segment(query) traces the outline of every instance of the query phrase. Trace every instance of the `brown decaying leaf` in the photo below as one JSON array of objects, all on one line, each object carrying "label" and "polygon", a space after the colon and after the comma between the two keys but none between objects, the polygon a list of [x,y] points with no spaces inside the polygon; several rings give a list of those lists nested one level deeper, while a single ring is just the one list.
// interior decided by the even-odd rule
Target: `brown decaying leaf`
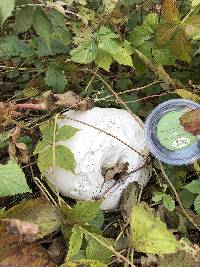
[{"label": "brown decaying leaf", "polygon": [[189,41],[187,36],[185,35],[184,31],[180,29],[177,34],[174,40],[173,41],[172,48],[174,53],[178,60],[181,60],[190,63],[191,61],[191,54],[190,56],[192,49],[191,42]]},{"label": "brown decaying leaf", "polygon": [[35,241],[36,237],[36,235],[38,232],[39,226],[35,224],[26,222],[16,219],[1,219],[0,222],[3,222],[1,223],[5,224],[8,234],[15,236],[15,238],[19,240],[19,242],[30,242],[28,243]]},{"label": "brown decaying leaf", "polygon": [[162,4],[162,9],[161,13],[164,19],[169,23],[174,23],[179,21],[179,12],[177,8],[174,0],[164,0]]},{"label": "brown decaying leaf", "polygon": [[18,143],[17,140],[20,136],[21,132],[21,130],[19,126],[16,126],[14,129],[10,130],[9,135],[9,140],[8,145],[9,143],[8,149],[10,157],[15,159],[17,163],[23,163],[27,164],[29,160],[29,155],[27,146],[23,143]]},{"label": "brown decaying leaf", "polygon": [[2,131],[4,127],[8,124],[13,121],[13,119],[22,114],[18,112],[16,112],[16,107],[14,103],[12,102],[0,102],[0,125],[2,129]]},{"label": "brown decaying leaf", "polygon": [[52,259],[49,254],[41,245],[37,244],[28,244],[30,245],[25,245],[21,247],[16,249],[16,250],[11,252],[7,257],[0,262],[0,267],[55,267],[57,266],[55,262]]},{"label": "brown decaying leaf", "polygon": [[176,30],[176,29],[173,24],[165,23],[161,24],[160,24],[156,30],[155,34],[155,38],[154,42],[156,47],[159,48],[161,48],[167,44],[171,39]]},{"label": "brown decaying leaf", "polygon": [[198,109],[190,111],[183,115],[180,119],[181,123],[186,131],[191,133],[196,136],[200,134],[200,109]]},{"label": "brown decaying leaf", "polygon": [[63,236],[58,236],[60,237],[55,237],[52,242],[49,248],[48,247],[48,251],[51,256],[57,264],[61,264],[65,255],[66,251],[65,246],[66,248],[66,243],[62,237]]}]

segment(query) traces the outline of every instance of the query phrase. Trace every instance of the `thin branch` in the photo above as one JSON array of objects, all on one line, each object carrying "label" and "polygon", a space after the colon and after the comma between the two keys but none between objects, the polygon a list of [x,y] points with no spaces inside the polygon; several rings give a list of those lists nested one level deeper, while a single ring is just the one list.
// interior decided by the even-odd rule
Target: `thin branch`
[{"label": "thin branch", "polygon": [[166,180],[172,189],[175,195],[180,207],[187,218],[195,227],[197,229],[200,231],[200,227],[194,222],[193,218],[190,217],[190,216],[185,209],[183,205],[175,188],[171,182],[169,178],[166,174],[162,163],[159,161],[160,166],[161,168],[161,172],[163,176]]}]

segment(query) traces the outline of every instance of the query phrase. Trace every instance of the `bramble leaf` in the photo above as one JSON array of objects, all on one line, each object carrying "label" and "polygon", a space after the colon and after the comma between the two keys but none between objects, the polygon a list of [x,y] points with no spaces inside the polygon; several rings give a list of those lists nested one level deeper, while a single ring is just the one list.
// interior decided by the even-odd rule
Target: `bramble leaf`
[{"label": "bramble leaf", "polygon": [[176,30],[176,26],[175,28],[173,24],[164,23],[161,23],[157,28],[155,34],[154,43],[157,48],[161,48],[167,44],[171,39]]},{"label": "bramble leaf", "polygon": [[37,8],[35,12],[34,20],[33,25],[36,32],[46,43],[49,49],[50,49],[50,43],[52,31],[52,26],[51,22],[48,18],[44,12],[41,8]]},{"label": "bramble leaf", "polygon": [[85,234],[88,244],[86,250],[86,257],[87,259],[98,260],[107,263],[110,261],[112,254],[112,252],[106,248],[101,244],[96,239],[92,237],[93,236],[100,240],[100,241],[108,246],[114,246],[114,240],[109,238],[105,238],[102,236],[92,233],[90,237],[90,235]]},{"label": "bramble leaf", "polygon": [[146,203],[140,203],[133,208],[131,218],[131,224],[130,222],[131,227],[132,245],[135,250],[146,253],[159,254],[164,254],[173,253],[178,250],[179,245],[172,233],[168,230],[166,226],[160,219],[160,218],[153,214],[151,210]]},{"label": "bramble leaf", "polygon": [[66,126],[61,126],[63,127],[59,128],[56,134],[56,142],[60,141],[64,141],[70,139],[79,131],[80,131],[80,130],[76,128],[69,125],[64,125]]},{"label": "bramble leaf", "polygon": [[200,4],[200,0],[192,0],[192,7],[194,7]]},{"label": "bramble leaf", "polygon": [[82,266],[93,267],[107,267],[107,265],[105,263],[98,261],[87,259],[81,259],[83,260],[75,261],[69,261],[59,266],[62,267],[78,267]]},{"label": "bramble leaf", "polygon": [[74,155],[71,150],[67,147],[60,145],[56,145],[55,150],[55,164],[61,168],[65,169],[74,173],[74,171],[76,163],[74,156]]},{"label": "bramble leaf", "polygon": [[195,198],[194,203],[194,208],[198,215],[200,215],[200,195],[199,195]]},{"label": "bramble leaf", "polygon": [[81,43],[78,47],[73,49],[70,53],[72,61],[77,62],[75,63],[85,64],[90,63],[94,60],[96,59],[97,55],[97,46],[94,40],[91,39]]},{"label": "bramble leaf", "polygon": [[5,165],[1,165],[0,163],[0,185],[1,183],[0,190],[0,197],[11,196],[9,195],[14,195],[27,192],[31,192],[31,190],[27,184],[24,173],[23,172],[19,165],[14,161],[11,161],[11,160]]},{"label": "bramble leaf", "polygon": [[68,261],[70,259],[77,254],[80,250],[82,244],[83,236],[83,231],[79,226],[75,225],[74,226],[72,230],[72,233],[70,238],[68,252],[67,257]]},{"label": "bramble leaf", "polygon": [[73,225],[76,224],[81,225],[87,223],[88,223],[94,219],[96,217],[100,210],[100,203],[96,201],[80,201],[71,209],[69,208],[65,205],[62,206],[62,212],[64,216],[65,220],[69,225]]},{"label": "bramble leaf", "polygon": [[97,58],[95,60],[96,64],[100,67],[107,71],[109,71],[111,63],[112,63],[113,59],[111,55],[107,52],[103,50],[98,48]]},{"label": "bramble leaf", "polygon": [[173,51],[173,52],[177,58],[177,59],[190,63],[191,61],[191,54],[190,56],[192,49],[191,42],[189,41],[187,37],[183,31],[184,30],[179,30],[173,41],[172,47]]},{"label": "bramble leaf", "polygon": [[179,16],[179,12],[177,8],[174,0],[164,0],[162,4],[162,11],[161,13],[163,18],[169,23],[176,23],[180,21]]},{"label": "bramble leaf", "polygon": [[16,16],[16,30],[18,33],[27,31],[32,25],[34,20],[35,10],[35,8],[31,6],[25,6],[18,10]]},{"label": "bramble leaf", "polygon": [[164,207],[170,211],[173,211],[175,208],[175,203],[171,196],[166,194],[163,194],[163,203]]},{"label": "bramble leaf", "polygon": [[46,73],[45,80],[46,85],[53,88],[53,91],[57,93],[61,93],[64,92],[65,87],[67,83],[67,81],[65,77],[64,71],[60,65],[56,64],[49,64],[48,69]]},{"label": "bramble leaf", "polygon": [[195,193],[200,194],[200,180],[194,180],[185,186],[183,187],[192,193]]},{"label": "bramble leaf", "polygon": [[15,0],[0,0],[0,15],[1,27],[2,27],[7,18],[11,16],[12,14],[13,9],[14,11],[15,5]]},{"label": "bramble leaf", "polygon": [[188,38],[193,38],[199,34],[200,34],[200,16],[190,16],[184,23],[182,26],[183,29],[185,33]]},{"label": "bramble leaf", "polygon": [[53,158],[52,147],[50,146],[44,150],[43,151],[39,153],[38,158],[38,159],[37,163],[41,173],[43,174],[48,170],[49,170],[53,163]]}]

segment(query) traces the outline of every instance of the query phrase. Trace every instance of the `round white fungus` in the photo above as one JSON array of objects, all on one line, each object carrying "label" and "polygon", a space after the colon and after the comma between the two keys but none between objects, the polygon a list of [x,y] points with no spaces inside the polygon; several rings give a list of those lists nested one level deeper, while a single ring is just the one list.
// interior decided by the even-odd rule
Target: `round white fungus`
[{"label": "round white fungus", "polygon": [[[112,108],[101,108],[95,107],[90,110],[84,111],[69,111],[64,114],[64,118],[58,120],[58,127],[69,125],[80,129],[72,139],[59,143],[68,147],[74,154],[76,162],[75,173],[66,170],[58,167],[53,170],[52,169],[47,172],[46,176],[58,189],[62,193],[68,197],[79,200],[102,199],[101,209],[108,210],[118,208],[122,191],[131,181],[138,181],[139,184],[146,185],[151,175],[151,166],[145,164],[148,155],[148,151],[145,146],[143,132],[143,124],[137,116],[134,117],[125,110]],[[122,175],[111,175],[117,173],[117,168],[122,168]],[[123,165],[125,170],[123,176]]]}]

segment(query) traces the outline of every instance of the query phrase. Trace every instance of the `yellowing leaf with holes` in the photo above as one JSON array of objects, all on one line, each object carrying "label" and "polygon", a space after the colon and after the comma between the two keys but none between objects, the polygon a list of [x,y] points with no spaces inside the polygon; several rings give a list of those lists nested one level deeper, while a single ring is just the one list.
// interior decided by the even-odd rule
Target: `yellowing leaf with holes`
[{"label": "yellowing leaf with holes", "polygon": [[179,30],[179,31],[173,41],[172,47],[173,51],[173,52],[178,60],[181,60],[190,63],[191,61],[191,54],[192,48],[191,43],[188,39],[188,38],[182,30]]},{"label": "yellowing leaf with holes", "polygon": [[0,164],[0,197],[6,197],[4,196],[14,195],[27,192],[31,192],[31,190],[27,184],[24,173],[23,172],[19,165],[14,161],[11,161],[11,160],[6,164],[4,165]]},{"label": "yellowing leaf with holes", "polygon": [[178,23],[180,21],[179,16],[179,12],[177,8],[175,2],[177,1],[173,0],[164,0],[162,4],[162,16],[165,20],[166,21],[169,23]]},{"label": "yellowing leaf with holes", "polygon": [[159,254],[166,254],[173,253],[177,251],[179,247],[179,245],[172,233],[168,230],[165,224],[161,221],[159,217],[154,214],[150,208],[146,203],[140,203],[133,208],[132,212],[130,225],[131,227],[131,239],[132,239],[131,243],[133,248],[137,251],[146,253]]},{"label": "yellowing leaf with holes", "polygon": [[12,15],[12,11],[14,10],[15,6],[15,0],[0,0],[0,15],[1,27],[2,27],[6,19]]}]

